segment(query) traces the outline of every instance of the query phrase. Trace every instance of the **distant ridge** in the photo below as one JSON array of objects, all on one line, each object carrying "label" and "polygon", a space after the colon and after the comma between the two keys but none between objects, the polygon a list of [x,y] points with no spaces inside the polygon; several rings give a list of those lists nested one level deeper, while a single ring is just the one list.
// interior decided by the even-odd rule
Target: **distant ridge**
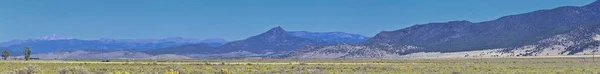
[{"label": "distant ridge", "polygon": [[210,46],[214,46],[214,47],[222,45],[225,41],[221,39],[202,40],[198,39],[187,38],[177,37],[173,37],[161,39],[111,39],[89,40],[85,40],[75,39],[68,37],[62,37],[55,35],[50,36],[45,36],[39,39],[15,40],[0,43],[1,47],[7,48],[16,55],[22,55],[20,53],[25,46],[30,47],[34,53],[45,53],[58,51],[75,50],[119,50],[140,51],[151,50],[161,48],[171,47],[184,45],[197,44],[205,44]]},{"label": "distant ridge", "polygon": [[353,34],[341,32],[316,32],[298,31],[289,31],[288,33],[293,36],[309,39],[316,40],[320,40],[333,43],[360,43],[367,40],[370,37],[362,36],[364,35]]},{"label": "distant ridge", "polygon": [[229,42],[231,43],[227,43],[220,47],[219,46],[217,52],[224,53],[228,52],[241,51],[246,51],[256,53],[278,52],[289,52],[294,50],[304,45],[311,45],[326,44],[327,42],[302,38],[290,35],[284,30],[280,27],[275,27],[262,34],[248,38],[244,40]]},{"label": "distant ridge", "polygon": [[160,49],[152,51],[148,51],[149,53],[158,54],[191,54],[189,55],[198,54],[213,54],[216,56],[223,58],[222,56],[248,57],[285,57],[299,48],[303,46],[312,45],[328,45],[342,43],[359,43],[369,38],[361,35],[353,34],[338,32],[322,32],[324,33],[317,32],[295,31],[286,31],[281,27],[277,26],[261,34],[254,36],[248,38],[243,40],[235,41],[230,42],[218,47],[208,47],[205,45],[200,44],[198,45],[190,45],[175,47]]},{"label": "distant ridge", "polygon": [[[549,38],[559,37],[560,40],[567,33],[573,33],[573,31],[581,28],[600,29],[591,27],[600,24],[600,1],[595,2],[582,7],[572,6],[567,6],[546,10],[541,10],[528,13],[507,16],[494,20],[474,23],[467,21],[454,21],[442,23],[432,23],[412,26],[407,28],[391,31],[383,31],[361,44],[353,45],[347,45],[343,44],[330,46],[309,46],[310,48],[298,49],[305,52],[296,52],[297,58],[301,58],[320,57],[310,55],[335,56],[339,57],[328,57],[330,58],[373,58],[396,57],[407,54],[419,52],[450,52],[471,51],[491,49],[506,49],[507,51],[497,53],[515,54],[519,54],[523,56],[531,55],[545,52],[544,48],[526,49],[522,47],[528,45],[539,46],[540,42],[543,42]],[[576,46],[566,45],[559,45],[565,47],[560,49],[562,53],[580,53],[584,50],[599,47],[595,45]],[[566,35],[575,36],[589,36],[583,39],[590,39],[589,34],[598,34],[595,32],[577,32],[575,33]],[[577,39],[573,39],[574,41],[561,41],[555,44],[560,44],[560,42],[580,44],[579,43],[585,44],[589,41],[581,41]],[[527,50],[528,52],[514,51],[512,50]],[[550,49],[559,49],[557,47]],[[341,54],[339,55],[330,55],[332,54]]]},{"label": "distant ridge", "polygon": [[[77,50],[91,47],[97,49],[118,49],[113,52],[103,53],[106,51],[78,51],[68,54],[84,55],[88,53],[95,54],[116,54],[115,58],[122,57],[129,57],[127,54],[133,53],[142,57],[130,57],[132,58],[153,58],[174,57],[187,59],[192,58],[297,58],[301,59],[324,58],[401,58],[413,54],[435,52],[436,54],[443,53],[465,52],[457,54],[462,57],[477,56],[504,56],[508,57],[517,56],[541,56],[564,55],[585,55],[594,53],[600,49],[600,1],[596,1],[584,6],[565,6],[552,9],[534,11],[527,13],[506,16],[493,20],[483,22],[455,21],[420,24],[405,28],[392,31],[383,31],[370,38],[358,35],[338,32],[329,32],[323,33],[299,31],[286,31],[280,26],[272,28],[266,32],[243,40],[233,41],[217,45],[190,42],[183,38],[175,38],[169,39],[164,43],[159,40],[144,40],[140,41],[134,40],[100,40],[98,42],[74,39],[66,39],[54,37],[44,38],[49,40],[17,41],[10,41],[15,43],[0,44],[0,45],[15,44],[8,46],[11,50],[20,49],[25,46],[30,46],[38,52],[46,52],[57,49],[68,49]],[[154,44],[130,44],[127,42],[149,42]],[[140,49],[151,49],[151,47],[158,50],[137,50]],[[95,55],[86,57],[102,58]],[[214,40],[218,43],[225,41],[218,40]],[[123,51],[125,50],[136,50],[134,51]],[[146,53],[136,52],[138,51],[143,51]]]}]

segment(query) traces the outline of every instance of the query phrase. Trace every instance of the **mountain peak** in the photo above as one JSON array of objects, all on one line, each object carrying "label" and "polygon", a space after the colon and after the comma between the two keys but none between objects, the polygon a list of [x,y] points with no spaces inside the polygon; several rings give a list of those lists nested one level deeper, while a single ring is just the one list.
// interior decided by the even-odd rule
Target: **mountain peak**
[{"label": "mountain peak", "polygon": [[278,26],[276,27],[275,27],[271,29],[264,33],[265,34],[272,35],[281,34],[285,34],[286,32],[282,27]]},{"label": "mountain peak", "polygon": [[594,2],[584,6],[585,7],[600,7],[600,0],[598,0],[594,1]]},{"label": "mountain peak", "polygon": [[277,26],[277,27],[272,28],[268,31],[281,31],[285,32],[285,31],[281,26]]}]

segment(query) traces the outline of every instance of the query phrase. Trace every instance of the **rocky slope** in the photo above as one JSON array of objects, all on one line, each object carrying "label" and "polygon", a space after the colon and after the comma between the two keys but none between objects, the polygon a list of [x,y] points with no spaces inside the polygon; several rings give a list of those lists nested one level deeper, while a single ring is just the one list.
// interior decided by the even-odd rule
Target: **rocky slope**
[{"label": "rocky slope", "polygon": [[[369,45],[344,44],[338,44],[340,45],[328,46],[307,46],[303,48],[302,48],[294,53],[291,58],[391,58],[398,57],[405,53],[411,52],[415,50],[422,50],[423,48],[407,45],[391,45],[387,44]],[[308,49],[310,50],[305,50]]]},{"label": "rocky slope", "polygon": [[[474,23],[467,21],[456,21],[441,23],[432,23],[414,26],[394,31],[384,31],[361,44],[353,45],[316,46],[311,46],[317,48],[306,48],[298,50],[310,52],[298,52],[295,56],[327,55],[327,52],[320,50],[350,51],[364,51],[359,53],[364,54],[368,54],[372,52],[394,53],[390,55],[401,55],[419,52],[449,52],[472,51],[492,49],[506,49],[503,51],[499,51],[499,53],[511,52],[515,55],[565,54],[563,55],[573,54],[595,48],[598,44],[591,36],[595,36],[594,27],[600,24],[600,0],[585,6],[568,6],[545,10],[541,10],[528,13],[507,16],[494,20],[483,22]],[[378,51],[389,49],[381,45],[390,45],[394,48],[401,48],[399,49],[391,49],[397,51],[405,51],[403,52],[394,52],[390,51],[384,52]],[[379,54],[372,54],[370,55],[362,55],[359,57],[368,57],[375,56],[386,57]],[[420,49],[407,48],[403,48],[403,46],[410,46],[419,48]],[[349,54],[345,54],[336,58],[344,58],[344,56],[354,56]],[[561,50],[559,51],[550,51],[547,49],[554,50]],[[369,47],[375,47],[372,49],[366,49]],[[309,51],[311,50],[318,50],[320,51]],[[312,54],[314,53],[322,53],[320,54]]]},{"label": "rocky slope", "polygon": [[504,51],[507,51],[515,56],[537,56],[560,55],[574,55],[579,54],[577,55],[588,54],[592,54],[592,51],[598,51],[600,44],[600,24],[597,25],[583,26],[575,30],[571,31],[567,33],[557,35],[547,38],[546,38],[535,43],[515,48],[508,48]]}]

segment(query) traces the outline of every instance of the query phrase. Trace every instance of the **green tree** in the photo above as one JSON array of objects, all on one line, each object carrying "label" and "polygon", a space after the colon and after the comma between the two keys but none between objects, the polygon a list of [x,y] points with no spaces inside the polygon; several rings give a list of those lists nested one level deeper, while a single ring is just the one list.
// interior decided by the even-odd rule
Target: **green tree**
[{"label": "green tree", "polygon": [[4,50],[2,54],[3,60],[7,60],[7,58],[8,58],[10,54],[9,54],[8,50]]},{"label": "green tree", "polygon": [[25,47],[24,55],[24,59],[27,61],[30,59],[31,51],[29,47]]}]

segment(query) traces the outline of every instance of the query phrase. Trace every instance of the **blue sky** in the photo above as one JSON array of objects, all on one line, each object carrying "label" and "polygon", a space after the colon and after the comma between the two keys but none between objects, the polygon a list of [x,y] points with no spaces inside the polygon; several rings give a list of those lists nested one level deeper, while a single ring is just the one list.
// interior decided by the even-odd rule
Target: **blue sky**
[{"label": "blue sky", "polygon": [[477,22],[496,19],[502,16],[529,12],[542,9],[549,9],[561,6],[581,6],[592,2],[595,0],[209,0],[83,0],[0,0],[0,41],[5,41],[15,39],[37,38],[43,36],[55,34],[82,39],[112,38],[123,39],[157,38],[172,37],[207,38],[224,38],[228,40],[239,40],[262,33],[273,27],[280,26],[289,31],[303,31],[324,32],[337,31],[372,36],[381,31],[395,30],[418,24],[423,24],[431,22],[441,22],[459,20],[467,20]]}]

